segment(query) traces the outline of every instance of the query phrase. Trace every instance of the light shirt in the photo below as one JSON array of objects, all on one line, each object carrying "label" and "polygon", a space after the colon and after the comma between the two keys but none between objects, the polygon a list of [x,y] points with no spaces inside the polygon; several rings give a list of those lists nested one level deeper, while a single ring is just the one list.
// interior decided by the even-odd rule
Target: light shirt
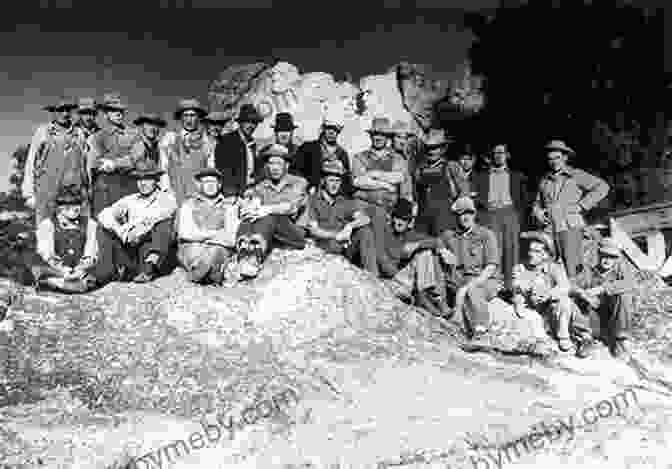
[{"label": "light shirt", "polygon": [[[52,218],[44,218],[38,225],[36,231],[36,251],[40,257],[48,263],[52,263],[55,259],[55,227]],[[98,255],[98,244],[96,238],[97,223],[89,217],[86,229],[86,240],[80,265],[87,266],[92,265],[96,262]],[[57,221],[64,228],[70,226],[76,227],[80,223],[73,223],[63,217],[56,216]]]},{"label": "light shirt", "polygon": [[260,200],[262,205],[274,205],[282,203],[290,203],[292,207],[289,214],[292,215],[297,213],[299,209],[305,205],[307,195],[306,192],[308,184],[303,177],[287,174],[275,184],[269,179],[264,180],[252,188],[252,195]]},{"label": "light shirt", "polygon": [[510,175],[508,168],[505,167],[501,168],[491,168],[489,172],[489,185],[488,204],[489,208],[494,209],[511,206],[512,202],[511,198]]},{"label": "light shirt", "polygon": [[[179,209],[177,234],[179,242],[192,242],[192,240],[214,231],[218,231],[218,239],[225,241],[224,243],[216,243],[228,247],[235,247],[235,240],[240,221],[238,214],[239,206],[237,197],[227,197],[220,195],[213,199],[198,194],[186,200]],[[204,243],[210,244],[211,240]]]},{"label": "light shirt", "polygon": [[172,193],[162,188],[157,188],[153,193],[146,197],[142,196],[138,193],[126,196],[100,212],[98,219],[102,226],[115,232],[127,224],[135,225],[142,221],[154,224],[171,217],[175,212],[177,208],[176,199]]}]

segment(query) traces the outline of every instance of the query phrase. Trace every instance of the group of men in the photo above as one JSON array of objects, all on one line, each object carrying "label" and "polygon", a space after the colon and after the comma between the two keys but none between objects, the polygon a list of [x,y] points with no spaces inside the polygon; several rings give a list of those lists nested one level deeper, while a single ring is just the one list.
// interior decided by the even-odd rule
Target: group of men
[{"label": "group of men", "polygon": [[[474,343],[489,332],[491,299],[510,291],[516,313],[522,320],[525,307],[548,317],[560,349],[588,357],[594,334],[585,318],[594,313],[606,318],[613,354],[622,354],[634,305],[626,263],[607,261],[620,257],[620,250],[609,239],[600,247],[601,260],[594,270],[582,270],[583,214],[605,198],[610,188],[602,179],[566,164],[575,152],[561,140],[550,141],[546,148],[549,171],[540,182],[535,197],[528,197],[526,175],[508,168],[509,152],[505,143],[493,146],[486,170],[475,169],[476,155],[468,144],[452,152],[452,142],[442,130],[432,129],[419,147],[405,124],[375,117],[369,130],[371,148],[352,156],[337,142],[343,124],[330,118],[323,120],[319,139],[296,146],[292,134],[297,127],[289,113],[278,113],[274,124],[275,142],[260,148],[252,135],[263,118],[253,105],[241,105],[234,130],[224,133],[233,120],[223,113],[208,113],[196,99],[181,100],[174,114],[178,129],[161,134],[166,122],[157,114],[141,114],[130,127],[125,121],[127,108],[118,94],[108,94],[99,105],[87,97],[76,104],[65,99],[44,109],[54,113],[54,119],[36,131],[29,151],[23,190],[28,204],[35,207],[38,245],[34,273],[36,284],[65,292],[84,292],[112,281],[148,282],[180,265],[193,282],[217,284],[257,276],[274,245],[303,249],[309,239],[327,252],[342,255],[385,282],[393,293],[439,316],[459,318]],[[530,206],[538,231],[526,234],[529,252],[520,264],[521,227]],[[98,127],[97,113],[103,112],[105,123]],[[72,124],[72,111],[76,110],[79,120]]]}]

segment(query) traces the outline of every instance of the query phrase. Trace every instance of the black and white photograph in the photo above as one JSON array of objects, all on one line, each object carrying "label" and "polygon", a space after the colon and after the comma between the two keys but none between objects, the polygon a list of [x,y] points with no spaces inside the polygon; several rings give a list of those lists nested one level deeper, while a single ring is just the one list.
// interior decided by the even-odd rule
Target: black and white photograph
[{"label": "black and white photograph", "polygon": [[195,0],[116,2],[43,1],[12,5],[0,22],[0,469],[672,469],[672,34],[672,13],[665,0],[398,0],[335,3]]}]

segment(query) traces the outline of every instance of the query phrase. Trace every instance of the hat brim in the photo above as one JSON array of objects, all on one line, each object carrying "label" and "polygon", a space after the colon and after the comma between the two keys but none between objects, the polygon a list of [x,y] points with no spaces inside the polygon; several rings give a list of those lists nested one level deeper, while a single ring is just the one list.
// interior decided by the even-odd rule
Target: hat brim
[{"label": "hat brim", "polygon": [[292,131],[299,127],[296,125],[289,126],[287,125],[282,125],[278,126],[272,125],[271,127],[276,131]]},{"label": "hat brim", "polygon": [[247,122],[259,124],[260,123],[264,121],[263,117],[259,116],[240,116],[235,119],[236,122]]},{"label": "hat brim", "polygon": [[76,205],[80,205],[83,203],[83,199],[79,198],[73,198],[75,197],[71,198],[67,198],[57,199],[55,201],[56,206]]},{"label": "hat brim", "polygon": [[221,181],[224,177],[223,173],[211,171],[207,171],[205,172],[199,172],[194,175],[194,179],[198,181],[206,177],[214,177],[220,180]]},{"label": "hat brim", "polygon": [[616,258],[620,258],[621,254],[620,250],[616,251],[617,250],[607,249],[598,249],[599,254],[604,256]]},{"label": "hat brim", "polygon": [[476,210],[474,209],[462,209],[460,210],[452,210],[453,213],[457,215],[461,215],[467,213],[476,214]]},{"label": "hat brim", "polygon": [[187,108],[182,108],[174,112],[174,119],[176,120],[180,120],[182,115],[185,111],[196,111],[201,119],[205,117],[208,113],[205,109],[196,107],[185,107]]},{"label": "hat brim", "polygon": [[342,178],[346,175],[343,173],[341,173],[333,171],[323,171],[325,170],[321,171],[321,177],[335,176],[336,177]]},{"label": "hat brim", "polygon": [[564,147],[553,145],[549,145],[551,146],[545,146],[544,149],[550,151],[559,151],[565,154],[570,155],[575,155],[576,153],[574,150],[568,147]]},{"label": "hat brim", "polygon": [[165,171],[161,170],[153,170],[151,171],[138,171],[131,173],[131,176],[135,178],[136,179],[142,179],[157,178],[165,174]]},{"label": "hat brim", "polygon": [[396,134],[394,132],[382,130],[368,129],[367,132],[370,135],[383,135],[389,137],[390,137]]},{"label": "hat brim", "polygon": [[203,122],[208,124],[225,125],[232,120],[231,118],[223,119],[211,119],[213,118],[203,117]]},{"label": "hat brim", "polygon": [[98,112],[98,108],[94,106],[88,106],[86,107],[78,107],[77,109],[77,113],[82,114],[88,114],[86,113],[94,114]]},{"label": "hat brim", "polygon": [[136,118],[133,122],[134,125],[139,126],[143,124],[148,123],[153,124],[159,127],[163,128],[167,126],[167,122],[165,120],[161,119],[151,119],[144,117],[138,117],[140,118]]},{"label": "hat brim", "polygon": [[98,109],[104,112],[111,111],[120,111],[125,112],[129,108],[125,105],[118,105],[102,104],[98,106]]},{"label": "hat brim", "polygon": [[51,112],[58,112],[64,110],[72,111],[78,107],[75,103],[71,105],[48,105],[43,107],[44,110]]}]

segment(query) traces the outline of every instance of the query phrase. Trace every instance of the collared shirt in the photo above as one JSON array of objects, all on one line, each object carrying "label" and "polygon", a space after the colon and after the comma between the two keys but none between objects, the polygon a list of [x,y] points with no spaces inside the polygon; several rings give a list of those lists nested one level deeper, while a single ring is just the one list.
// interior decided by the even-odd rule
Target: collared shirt
[{"label": "collared shirt", "polygon": [[637,282],[632,268],[621,258],[613,268],[607,271],[603,271],[599,264],[590,269],[586,269],[582,272],[578,274],[574,281],[579,288],[588,289],[600,286],[604,287],[607,295],[614,295],[634,292],[637,287]]},{"label": "collared shirt", "polygon": [[251,190],[253,197],[259,198],[262,205],[273,205],[283,203],[290,203],[292,207],[290,214],[296,214],[300,208],[305,204],[307,187],[308,183],[303,177],[287,174],[280,179],[277,184],[274,184],[271,179],[266,179],[254,186]]},{"label": "collared shirt", "polygon": [[176,200],[172,193],[164,189],[157,188],[153,193],[146,197],[138,193],[126,196],[100,212],[98,216],[98,220],[102,226],[116,232],[123,226],[127,224],[134,225],[142,221],[150,221],[154,223],[170,218],[175,212],[177,208]]},{"label": "collared shirt", "polygon": [[[56,217],[43,219],[38,225],[36,231],[36,251],[40,257],[50,264],[59,263],[60,257],[56,251],[55,233],[56,229],[54,222],[59,223],[61,228],[65,230],[81,230],[79,222],[73,223],[68,220],[57,215]],[[86,241],[84,245],[82,258],[79,265],[86,266],[92,265],[96,262],[98,255],[98,244],[96,238],[97,223],[92,218],[86,218],[87,222],[86,231]]]},{"label": "collared shirt", "polygon": [[229,235],[227,239],[229,247],[235,246],[235,237],[240,221],[238,217],[238,197],[226,197],[222,194],[212,199],[197,193],[186,200],[179,209],[177,232],[179,241],[185,240],[190,241],[209,231],[222,231]]},{"label": "collared shirt", "polygon": [[354,214],[359,211],[363,211],[362,205],[359,201],[347,198],[340,194],[331,199],[324,193],[323,189],[308,197],[306,208],[303,214],[297,222],[298,226],[308,227],[312,222],[316,222],[319,228],[330,231],[341,231],[346,224],[353,220]]},{"label": "collared shirt", "polygon": [[495,235],[491,230],[479,225],[474,225],[471,229],[465,232],[460,232],[451,230],[447,230],[443,233],[439,237],[444,244],[456,257],[456,268],[464,275],[475,276],[479,275],[486,266],[491,265],[500,266],[500,254]]},{"label": "collared shirt", "polygon": [[[353,182],[357,189],[355,193],[355,197],[374,204],[392,207],[400,197],[409,200],[413,200],[413,190],[412,183],[408,169],[408,162],[397,152],[386,148],[380,151],[369,149],[359,153],[353,158],[352,167]],[[404,178],[394,193],[383,189],[366,189],[364,185],[357,185],[358,178],[367,176],[367,173],[373,170],[391,172],[400,172],[404,174]]]},{"label": "collared shirt", "polygon": [[512,272],[514,293],[523,295],[527,302],[531,303],[531,293],[540,291],[548,293],[553,290],[558,294],[568,295],[570,286],[564,266],[556,262],[545,262],[537,266],[530,266],[526,264],[518,264],[514,267]]},{"label": "collared shirt", "polygon": [[508,168],[505,167],[501,168],[491,168],[489,172],[489,185],[488,204],[489,208],[494,209],[511,206],[512,205],[510,181],[511,180]]},{"label": "collared shirt", "polygon": [[99,159],[108,159],[113,161],[116,167],[118,172],[129,172],[135,168],[135,161],[133,160],[132,149],[139,136],[139,132],[134,128],[125,124],[121,126],[116,126],[108,123],[98,132],[93,135],[90,140],[91,148],[89,158],[89,166],[90,170],[96,170]]},{"label": "collared shirt", "polygon": [[131,151],[132,155],[132,158],[136,163],[142,160],[146,161],[150,161],[160,166],[161,161],[159,145],[159,141],[150,141],[143,135],[141,135],[134,144]]}]

